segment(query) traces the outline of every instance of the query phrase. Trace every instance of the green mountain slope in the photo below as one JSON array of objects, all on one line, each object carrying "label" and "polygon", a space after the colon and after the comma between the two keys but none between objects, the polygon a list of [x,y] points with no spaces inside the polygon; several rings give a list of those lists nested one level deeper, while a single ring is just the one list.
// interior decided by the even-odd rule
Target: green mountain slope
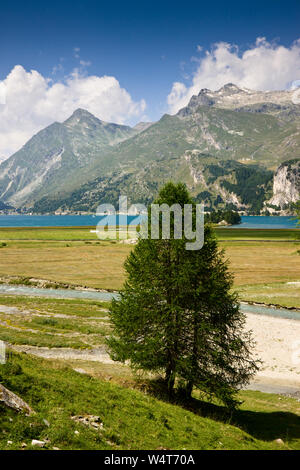
[{"label": "green mountain slope", "polygon": [[208,207],[233,205],[240,210],[259,211],[272,196],[272,175],[283,161],[300,158],[300,105],[292,103],[292,92],[258,92],[239,88],[229,83],[216,92],[201,90],[198,96],[192,96],[189,105],[173,116],[166,114],[155,124],[141,123],[134,128],[104,123],[83,110],[78,110],[63,124],[56,123],[35,136],[18,152],[0,166],[0,200],[16,206],[24,206],[39,212],[58,210],[93,211],[100,202],[117,202],[119,194],[125,194],[134,202],[148,202],[152,200],[159,186],[168,180],[184,181],[195,197],[205,196]]},{"label": "green mountain slope", "polygon": [[52,195],[59,189],[70,190],[81,184],[87,179],[86,168],[95,160],[99,159],[103,150],[137,133],[129,127],[103,122],[84,110],[79,109],[64,123],[54,123],[37,134],[20,150],[0,165],[0,200],[7,201],[18,207],[28,200],[34,200],[44,194]]},{"label": "green mountain slope", "polygon": [[[201,106],[194,113],[183,117],[166,115],[159,121],[143,132],[115,146],[99,161],[95,161],[91,173],[101,175],[73,192],[62,195],[56,202],[48,197],[35,204],[35,210],[40,211],[72,208],[79,211],[93,210],[101,202],[116,202],[120,194],[126,194],[132,202],[149,202],[162,184],[171,179],[175,181],[185,181],[195,198],[204,192],[208,192],[207,206],[232,205],[240,209],[257,211],[262,209],[264,201],[271,198],[273,171],[289,155],[300,155],[300,140],[295,128],[295,122],[282,125],[275,116],[234,111]],[[287,141],[294,143],[286,146]]]}]

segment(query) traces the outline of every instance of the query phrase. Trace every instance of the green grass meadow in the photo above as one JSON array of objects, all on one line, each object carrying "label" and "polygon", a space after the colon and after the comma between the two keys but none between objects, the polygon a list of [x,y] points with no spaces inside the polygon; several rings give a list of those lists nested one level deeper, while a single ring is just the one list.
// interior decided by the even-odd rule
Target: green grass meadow
[{"label": "green grass meadow", "polygon": [[[58,362],[34,358],[29,355],[13,353],[6,365],[0,365],[0,376],[2,384],[24,398],[37,414],[29,416],[18,414],[0,405],[0,449],[32,449],[31,440],[36,439],[46,441],[45,449],[57,448],[62,450],[73,449],[107,449],[112,450],[133,449],[199,450],[220,449],[258,450],[267,449],[300,449],[300,431],[299,404],[296,400],[257,392],[242,392],[240,397],[244,402],[241,408],[229,416],[224,408],[215,403],[209,403],[202,397],[196,395],[188,406],[178,399],[171,403],[162,396],[153,394],[153,389],[147,382],[143,382],[143,390],[121,386],[113,381],[100,380],[89,375],[79,373]],[[95,429],[70,419],[79,415],[97,415],[102,425],[100,429]],[[283,444],[275,441],[282,438]]]}]

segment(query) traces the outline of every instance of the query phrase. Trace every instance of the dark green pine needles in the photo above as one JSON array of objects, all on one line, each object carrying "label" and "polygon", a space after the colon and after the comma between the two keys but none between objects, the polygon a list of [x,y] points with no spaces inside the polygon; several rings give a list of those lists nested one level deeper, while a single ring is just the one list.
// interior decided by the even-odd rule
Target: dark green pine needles
[{"label": "dark green pine needles", "polygon": [[[186,395],[190,398],[193,386],[220,400],[228,407],[236,406],[235,394],[241,386],[245,385],[257,370],[257,366],[251,356],[252,341],[250,333],[244,331],[245,316],[240,312],[236,294],[231,291],[233,280],[223,253],[219,249],[212,227],[206,224],[204,247],[196,251],[186,251],[186,238],[175,239],[172,229],[170,239],[140,239],[124,264],[128,276],[119,300],[114,300],[111,305],[110,316],[114,332],[108,340],[111,358],[122,362],[128,360],[132,368],[163,374],[171,397],[176,383],[180,383],[185,389]],[[188,204],[193,203],[184,185],[169,183],[163,187],[155,204]]]}]

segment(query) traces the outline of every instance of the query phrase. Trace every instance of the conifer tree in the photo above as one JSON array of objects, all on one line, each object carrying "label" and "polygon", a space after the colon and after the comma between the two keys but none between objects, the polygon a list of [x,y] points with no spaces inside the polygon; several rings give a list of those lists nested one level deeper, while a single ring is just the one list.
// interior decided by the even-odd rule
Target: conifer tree
[{"label": "conifer tree", "polygon": [[[244,325],[244,316],[240,311],[237,296],[231,292],[233,281],[223,254],[219,249],[215,235],[210,225],[205,226],[204,246],[200,250],[190,251],[186,249],[187,238],[175,239],[172,225],[175,217],[171,217],[170,239],[140,239],[126,260],[125,267],[127,278],[119,299],[113,301],[110,310],[110,317],[113,327],[113,333],[108,340],[111,357],[119,362],[128,360],[132,368],[159,373],[163,373],[171,397],[176,379],[184,383],[187,396],[191,396],[193,386],[219,399],[228,406],[234,406],[236,402],[234,396],[238,388],[247,383],[258,368],[251,357],[251,336],[243,331]],[[155,204],[178,204],[182,207],[193,202],[184,184],[167,183],[161,190]],[[149,209],[148,224],[151,228],[151,213]]]}]

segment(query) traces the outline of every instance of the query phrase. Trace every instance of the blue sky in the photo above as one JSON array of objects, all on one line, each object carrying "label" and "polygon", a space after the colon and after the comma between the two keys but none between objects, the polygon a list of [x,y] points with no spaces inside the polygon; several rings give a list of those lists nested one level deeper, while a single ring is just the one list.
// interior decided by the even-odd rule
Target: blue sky
[{"label": "blue sky", "polygon": [[[4,81],[16,65],[21,65],[27,73],[34,70],[51,83],[65,83],[75,69],[80,76],[114,77],[136,105],[136,109],[125,107],[123,115],[109,113],[99,105],[99,117],[118,120],[132,124],[141,119],[156,120],[165,112],[176,111],[180,103],[189,97],[187,90],[194,84],[194,88],[209,84],[209,75],[195,81],[195,76],[207,54],[216,48],[215,44],[224,43],[239,46],[236,57],[241,57],[245,51],[259,48],[263,42],[256,43],[257,38],[265,38],[265,49],[273,50],[282,46],[289,52],[293,44],[300,36],[300,2],[289,0],[270,0],[245,2],[239,1],[216,1],[212,2],[188,1],[153,1],[149,2],[80,0],[24,1],[1,1],[0,58],[0,81]],[[287,82],[298,79],[298,68],[292,69],[285,78],[272,83],[270,87],[285,87]],[[255,82],[240,78],[242,84],[265,87],[263,82]],[[174,89],[174,83],[181,83],[174,92],[181,95],[167,98]],[[218,81],[211,80],[213,89],[223,80],[221,76]],[[240,77],[238,70],[232,77]],[[41,127],[48,120],[41,119]],[[293,60],[290,54],[288,64]],[[232,67],[231,61],[226,67]],[[23,80],[19,72],[18,78]],[[84,103],[84,98],[79,102]]]}]

